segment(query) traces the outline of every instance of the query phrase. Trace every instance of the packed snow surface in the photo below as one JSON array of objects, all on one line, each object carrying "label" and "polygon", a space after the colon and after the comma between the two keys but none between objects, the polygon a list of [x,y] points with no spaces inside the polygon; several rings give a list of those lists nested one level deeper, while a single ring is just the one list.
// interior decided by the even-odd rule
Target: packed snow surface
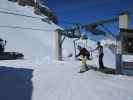
[{"label": "packed snow surface", "polygon": [[0,67],[0,79],[1,83],[0,98],[3,100],[9,100],[8,97],[11,100],[62,100],[117,100],[133,100],[133,78],[131,77],[126,76],[116,75],[103,74],[103,73],[91,70],[81,74],[77,73],[79,70],[79,63],[74,61],[64,62],[51,61],[47,59],[43,59],[16,61],[8,61],[0,62],[0,65],[5,67]]},{"label": "packed snow surface", "polygon": [[[63,57],[64,61],[61,62],[53,60],[54,50],[53,45],[54,41],[54,30],[61,27],[59,27],[53,23],[49,24],[38,19],[23,17],[0,13],[0,26],[15,26],[19,27],[39,29],[40,30],[22,29],[15,28],[0,27],[0,38],[7,40],[6,51],[11,51],[20,52],[24,54],[25,58],[24,60],[0,61],[0,99],[3,100],[133,100],[133,78],[128,76],[103,74],[101,72],[90,70],[80,75],[78,72],[80,69],[80,62],[73,59],[74,55],[71,59],[67,57],[70,53],[74,54],[73,43],[71,39],[66,39],[63,44]],[[41,16],[38,16],[33,13],[33,8],[28,6],[22,7],[16,3],[8,2],[8,0],[0,0],[0,10],[3,11],[13,12],[21,14],[25,14],[31,16],[42,18]],[[115,56],[108,48],[104,48],[105,55],[104,60],[105,66],[115,68]],[[97,60],[97,52],[93,52],[93,61],[88,61],[88,64],[98,67]],[[93,48],[97,47],[96,46],[96,42],[92,41],[93,40],[88,40],[88,45]]]}]

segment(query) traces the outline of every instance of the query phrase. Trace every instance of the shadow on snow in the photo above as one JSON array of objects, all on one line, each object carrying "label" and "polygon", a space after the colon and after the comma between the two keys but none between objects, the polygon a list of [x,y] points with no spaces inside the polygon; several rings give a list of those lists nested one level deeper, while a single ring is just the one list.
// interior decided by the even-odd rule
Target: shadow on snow
[{"label": "shadow on snow", "polygon": [[33,88],[32,81],[31,79],[33,75],[32,76],[33,71],[32,69],[18,68],[14,68],[10,67],[0,66],[0,99],[3,100],[31,100]]}]

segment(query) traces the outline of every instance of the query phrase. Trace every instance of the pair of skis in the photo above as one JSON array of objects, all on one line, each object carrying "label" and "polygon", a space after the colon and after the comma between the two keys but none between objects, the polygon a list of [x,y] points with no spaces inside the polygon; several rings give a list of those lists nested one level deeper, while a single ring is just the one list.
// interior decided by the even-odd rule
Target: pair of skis
[{"label": "pair of skis", "polygon": [[91,66],[90,66],[84,71],[80,71],[77,73],[83,73],[88,71],[89,70],[99,71],[103,73],[110,74],[116,74],[116,70],[115,69],[104,67],[106,68],[101,69]]}]

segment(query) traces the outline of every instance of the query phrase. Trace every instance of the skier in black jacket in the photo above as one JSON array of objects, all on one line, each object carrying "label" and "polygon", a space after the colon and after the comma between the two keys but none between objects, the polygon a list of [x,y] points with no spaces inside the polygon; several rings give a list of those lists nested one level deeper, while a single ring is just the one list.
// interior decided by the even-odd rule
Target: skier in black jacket
[{"label": "skier in black jacket", "polygon": [[80,46],[78,46],[79,52],[78,56],[77,54],[76,57],[80,56],[81,60],[81,64],[80,68],[81,66],[80,72],[84,72],[88,70],[88,67],[86,63],[87,59],[89,59],[90,54],[87,49],[83,47],[83,48]]},{"label": "skier in black jacket", "polygon": [[80,49],[80,51],[78,55],[75,56],[77,57],[82,55],[84,58],[86,55],[87,59],[90,59],[90,55],[89,51],[85,48],[81,48],[83,49]]}]

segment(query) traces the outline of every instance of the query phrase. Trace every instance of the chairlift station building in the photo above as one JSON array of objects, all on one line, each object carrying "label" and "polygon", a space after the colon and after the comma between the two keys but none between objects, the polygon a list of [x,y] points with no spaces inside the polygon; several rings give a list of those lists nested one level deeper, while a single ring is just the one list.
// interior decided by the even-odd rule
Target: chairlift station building
[{"label": "chairlift station building", "polygon": [[[118,22],[119,26],[119,34],[116,38],[115,36],[117,42],[116,44],[117,48],[116,53],[116,69],[115,69],[117,74],[124,74],[133,75],[133,30],[131,29],[129,29],[129,13],[125,12],[121,14],[117,17],[116,18],[102,21],[98,21],[98,22],[91,24],[81,26],[84,27],[88,29],[89,29],[93,26],[95,25],[95,26],[104,24],[109,23],[113,21]],[[62,60],[62,41],[63,43],[62,36],[64,36],[64,34],[67,38],[67,33],[61,34],[62,33],[58,31],[60,30],[56,30],[55,33],[55,59],[58,60]],[[68,34],[68,38],[69,36],[76,37],[80,37],[79,32],[78,35],[73,35],[75,34],[71,35],[69,32]],[[126,61],[125,58],[131,58],[131,59]],[[93,31],[95,31],[94,29],[93,27]],[[67,31],[66,29],[65,31]]]}]

